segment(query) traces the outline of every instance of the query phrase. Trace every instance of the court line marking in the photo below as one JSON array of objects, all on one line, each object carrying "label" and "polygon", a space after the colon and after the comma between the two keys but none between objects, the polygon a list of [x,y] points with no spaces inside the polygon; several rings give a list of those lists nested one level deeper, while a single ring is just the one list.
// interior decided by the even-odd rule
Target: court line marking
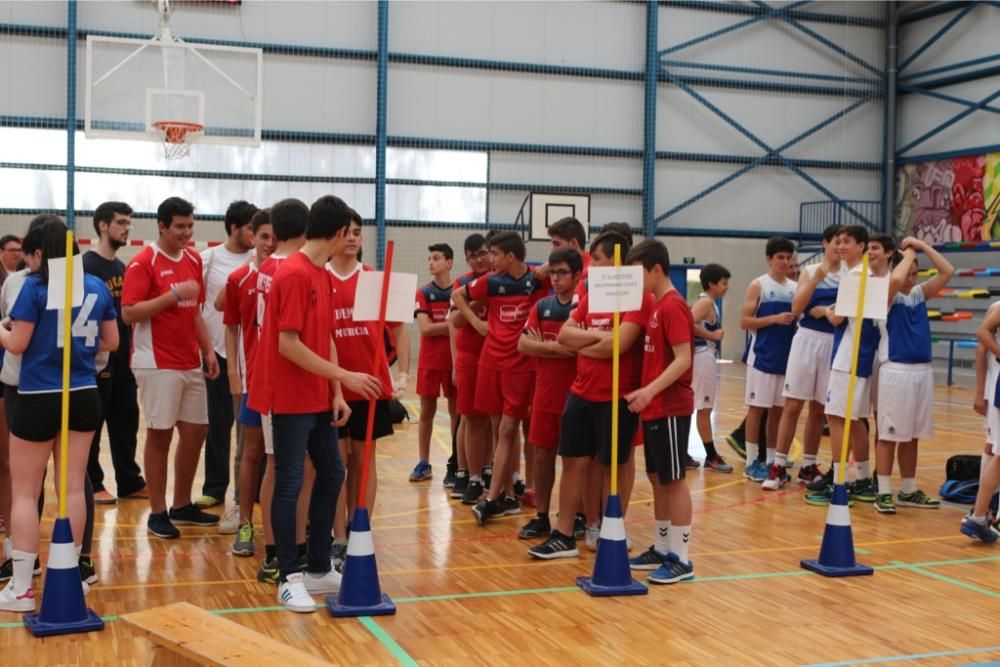
[{"label": "court line marking", "polygon": [[394,638],[371,617],[360,617],[358,620],[390,653],[399,663],[405,667],[417,667],[418,663],[396,642]]},{"label": "court line marking", "polygon": [[1000,645],[983,647],[914,654],[909,654],[833,662],[821,663],[812,663],[801,667],[844,667],[856,665],[873,664],[910,660],[918,660],[932,658],[993,652],[1000,651]]},{"label": "court line marking", "polygon": [[996,599],[1000,599],[1000,593],[971,583],[950,577],[899,561],[891,561],[906,570],[949,584]]}]

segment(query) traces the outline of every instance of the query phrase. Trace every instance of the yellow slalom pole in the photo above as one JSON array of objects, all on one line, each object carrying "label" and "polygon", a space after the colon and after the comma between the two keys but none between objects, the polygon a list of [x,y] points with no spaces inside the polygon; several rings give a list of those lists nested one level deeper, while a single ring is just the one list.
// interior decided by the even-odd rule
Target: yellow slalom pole
[{"label": "yellow slalom pole", "polygon": [[[620,361],[619,357],[620,343],[620,314],[617,308],[613,312],[613,318],[612,341],[613,345],[612,358],[611,446],[611,468],[610,495],[617,495],[618,475],[618,452],[619,444],[618,440],[619,410],[619,389]],[[621,246],[616,243],[614,251],[614,266],[619,267],[621,263]]]},{"label": "yellow slalom pole", "polygon": [[72,352],[72,320],[73,284],[73,231],[69,228],[66,233],[65,272],[65,296],[63,312],[63,357],[61,403],[60,447],[59,456],[60,463],[59,492],[59,518],[67,518],[68,445],[68,432],[71,364]]},{"label": "yellow slalom pole", "polygon": [[853,333],[853,347],[844,420],[844,427],[842,437],[839,475],[836,483],[842,486],[845,482],[847,455],[850,446],[851,426],[853,407],[853,400],[855,388],[861,333],[863,326],[863,320],[865,293],[869,268],[869,257],[866,252],[863,256],[855,325]]}]

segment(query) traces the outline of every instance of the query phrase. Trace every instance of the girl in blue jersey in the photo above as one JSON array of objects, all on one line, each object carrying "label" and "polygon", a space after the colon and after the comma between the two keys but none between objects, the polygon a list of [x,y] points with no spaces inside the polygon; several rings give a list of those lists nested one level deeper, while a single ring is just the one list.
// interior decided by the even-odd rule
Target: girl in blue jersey
[{"label": "girl in blue jersey", "polygon": [[[11,418],[11,468],[12,486],[13,578],[0,595],[0,609],[21,612],[35,610],[34,594],[31,588],[32,571],[39,545],[39,519],[36,500],[49,457],[53,454],[61,421],[62,359],[62,310],[46,310],[48,287],[48,259],[66,257],[66,226],[60,219],[45,222],[39,269],[30,273],[10,313],[10,321],[0,328],[0,343],[7,351],[22,355],[17,404]],[[118,344],[118,334],[112,297],[104,283],[93,276],[84,275],[84,295],[82,305],[73,308],[69,420],[69,461],[67,473],[67,505],[75,543],[79,554],[85,519],[84,481],[91,439],[100,421],[101,409],[97,388],[95,359],[99,350],[115,350]],[[55,456],[56,476],[60,476],[60,460]],[[80,253],[74,243],[73,254]]]},{"label": "girl in blue jersey", "polygon": [[[886,323],[887,336],[881,341],[877,405],[878,432],[879,438],[876,451],[876,470],[878,477],[878,493],[874,507],[881,513],[895,513],[896,505],[923,508],[937,508],[940,502],[925,495],[916,485],[917,441],[933,436],[933,403],[934,375],[932,365],[931,335],[926,302],[945,287],[954,273],[954,268],[944,257],[924,242],[911,237],[902,240],[903,257],[892,272],[889,295],[889,308]],[[918,285],[916,251],[923,251],[937,270],[937,275]],[[891,486],[891,475],[897,442],[902,486],[894,501]]]}]

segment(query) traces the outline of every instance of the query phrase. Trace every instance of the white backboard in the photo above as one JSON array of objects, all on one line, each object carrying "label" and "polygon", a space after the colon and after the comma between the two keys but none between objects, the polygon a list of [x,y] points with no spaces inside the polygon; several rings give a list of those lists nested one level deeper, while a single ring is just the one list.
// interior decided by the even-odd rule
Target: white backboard
[{"label": "white backboard", "polygon": [[548,240],[547,228],[553,223],[565,217],[573,217],[581,222],[588,237],[590,225],[590,195],[580,195],[554,194],[538,192],[531,194],[530,203],[531,227],[531,240]]}]

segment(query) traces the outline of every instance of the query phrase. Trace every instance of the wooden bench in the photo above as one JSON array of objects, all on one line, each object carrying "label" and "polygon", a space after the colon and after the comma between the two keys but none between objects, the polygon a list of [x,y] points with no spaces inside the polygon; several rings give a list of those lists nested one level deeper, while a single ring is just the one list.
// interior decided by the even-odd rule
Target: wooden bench
[{"label": "wooden bench", "polygon": [[120,616],[120,620],[137,629],[154,644],[154,651],[149,664],[159,666],[211,665],[215,666],[232,665],[243,667],[262,665],[271,665],[283,667],[300,667],[314,665],[330,665],[326,661],[186,602],[181,602]]}]

